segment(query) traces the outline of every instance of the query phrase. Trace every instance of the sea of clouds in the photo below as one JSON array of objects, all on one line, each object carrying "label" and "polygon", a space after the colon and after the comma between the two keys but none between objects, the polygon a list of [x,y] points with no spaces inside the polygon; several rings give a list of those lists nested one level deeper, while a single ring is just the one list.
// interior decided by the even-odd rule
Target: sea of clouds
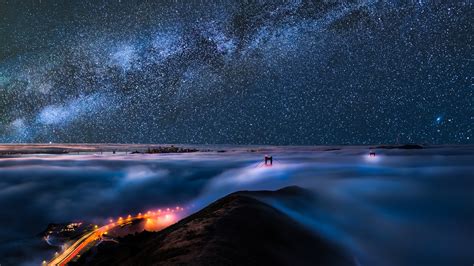
[{"label": "sea of clouds", "polygon": [[472,146],[459,147],[439,147],[420,150],[379,150],[375,158],[369,157],[367,147],[347,147],[340,150],[324,151],[320,149],[277,148],[266,150],[274,156],[274,164],[271,168],[262,166],[263,153],[240,150],[218,153],[114,155],[110,154],[24,156],[0,159],[0,265],[36,265],[55,252],[37,236],[50,224],[77,221],[104,223],[108,219],[158,208],[184,206],[188,215],[225,195],[240,190],[273,190],[292,185],[296,185],[309,189],[315,196],[315,200],[299,205],[268,198],[265,201],[325,238],[342,246],[354,255],[354,259],[362,265],[441,265],[474,261],[470,248],[474,234],[472,227],[474,223],[474,155]]}]

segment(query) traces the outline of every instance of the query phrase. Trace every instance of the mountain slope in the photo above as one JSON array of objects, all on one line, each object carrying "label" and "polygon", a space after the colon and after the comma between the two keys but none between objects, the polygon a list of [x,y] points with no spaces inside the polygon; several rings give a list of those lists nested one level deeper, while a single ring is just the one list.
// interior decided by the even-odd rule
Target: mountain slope
[{"label": "mountain slope", "polygon": [[213,203],[202,210],[159,232],[145,232],[120,239],[120,244],[105,243],[83,255],[75,265],[171,265],[179,264],[204,265],[354,265],[352,261],[342,250],[309,232],[296,222],[274,208],[254,198],[254,196],[269,195],[287,197],[290,193],[293,197],[301,193],[304,198],[306,191],[296,188],[288,188],[274,192],[239,192],[231,194]]}]

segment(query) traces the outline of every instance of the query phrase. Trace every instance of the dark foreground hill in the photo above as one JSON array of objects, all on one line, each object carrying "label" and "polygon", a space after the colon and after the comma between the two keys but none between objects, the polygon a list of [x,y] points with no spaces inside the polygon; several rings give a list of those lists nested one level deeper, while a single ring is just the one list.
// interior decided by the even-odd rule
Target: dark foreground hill
[{"label": "dark foreground hill", "polygon": [[119,244],[107,242],[100,245],[82,256],[74,265],[353,265],[352,259],[343,251],[334,245],[311,233],[295,221],[271,206],[254,198],[263,195],[275,197],[301,196],[305,197],[307,192],[299,188],[292,187],[273,192],[239,192],[231,194],[213,203],[202,210],[159,232],[143,232],[120,239]]}]

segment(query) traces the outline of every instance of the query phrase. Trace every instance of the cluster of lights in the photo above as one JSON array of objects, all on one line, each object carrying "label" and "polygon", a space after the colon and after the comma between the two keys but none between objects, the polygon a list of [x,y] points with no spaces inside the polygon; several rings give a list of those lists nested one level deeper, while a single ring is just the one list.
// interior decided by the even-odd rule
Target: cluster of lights
[{"label": "cluster of lights", "polygon": [[[120,225],[131,221],[135,219],[146,219],[147,222],[152,221],[155,216],[158,220],[160,219],[163,214],[165,218],[165,219],[169,220],[169,217],[174,217],[174,213],[180,212],[184,210],[184,208],[178,206],[174,208],[159,209],[157,210],[150,210],[144,213],[138,213],[135,217],[130,214],[125,217],[119,217],[115,220],[113,219],[109,219],[109,224],[103,227],[107,228],[112,227],[116,225]],[[97,225],[93,228],[98,229]]]},{"label": "cluster of lights", "polygon": [[178,206],[174,208],[159,209],[157,210],[150,210],[144,213],[138,213],[135,217],[129,214],[126,218],[120,217],[115,221],[112,219],[109,220],[110,223],[106,226],[105,225],[105,230],[116,225],[126,224],[133,220],[138,219],[145,219],[145,229],[151,231],[159,230],[170,225],[177,220],[177,216],[175,214],[184,210],[184,208]]},{"label": "cluster of lights", "polygon": [[[143,214],[139,212],[136,216],[128,215],[124,218],[119,216],[117,220],[109,219],[109,223],[103,226],[95,225],[93,226],[94,230],[94,239],[100,238],[100,237],[108,234],[109,229],[113,229],[115,226],[130,223],[132,220],[145,219],[145,229],[150,231],[159,230],[170,225],[176,221],[177,219],[176,213],[181,212],[185,209],[178,206],[174,208],[159,209],[154,211],[150,210]],[[67,244],[62,245],[62,250],[64,251],[68,248]],[[42,265],[46,265],[49,263],[43,260]],[[56,253],[55,258],[60,254]]]},{"label": "cluster of lights", "polygon": [[365,157],[365,159],[367,162],[374,163],[379,162],[381,158],[380,155],[376,155],[375,151],[370,151],[368,155],[368,156]]}]

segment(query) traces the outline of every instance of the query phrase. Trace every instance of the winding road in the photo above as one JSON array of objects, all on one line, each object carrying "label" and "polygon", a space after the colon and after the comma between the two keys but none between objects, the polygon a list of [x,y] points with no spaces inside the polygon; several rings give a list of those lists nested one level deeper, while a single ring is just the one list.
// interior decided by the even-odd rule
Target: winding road
[{"label": "winding road", "polygon": [[74,259],[79,255],[82,254],[96,243],[104,234],[108,234],[108,232],[117,228],[131,223],[138,220],[146,220],[145,229],[151,231],[156,230],[160,230],[174,223],[178,220],[177,213],[182,212],[184,208],[177,207],[173,209],[159,210],[155,212],[150,211],[142,215],[141,213],[135,216],[129,216],[125,218],[120,217],[116,222],[110,221],[110,223],[101,227],[96,228],[92,231],[86,233],[63,251],[48,262],[44,262],[43,265],[60,266],[65,265]]}]

